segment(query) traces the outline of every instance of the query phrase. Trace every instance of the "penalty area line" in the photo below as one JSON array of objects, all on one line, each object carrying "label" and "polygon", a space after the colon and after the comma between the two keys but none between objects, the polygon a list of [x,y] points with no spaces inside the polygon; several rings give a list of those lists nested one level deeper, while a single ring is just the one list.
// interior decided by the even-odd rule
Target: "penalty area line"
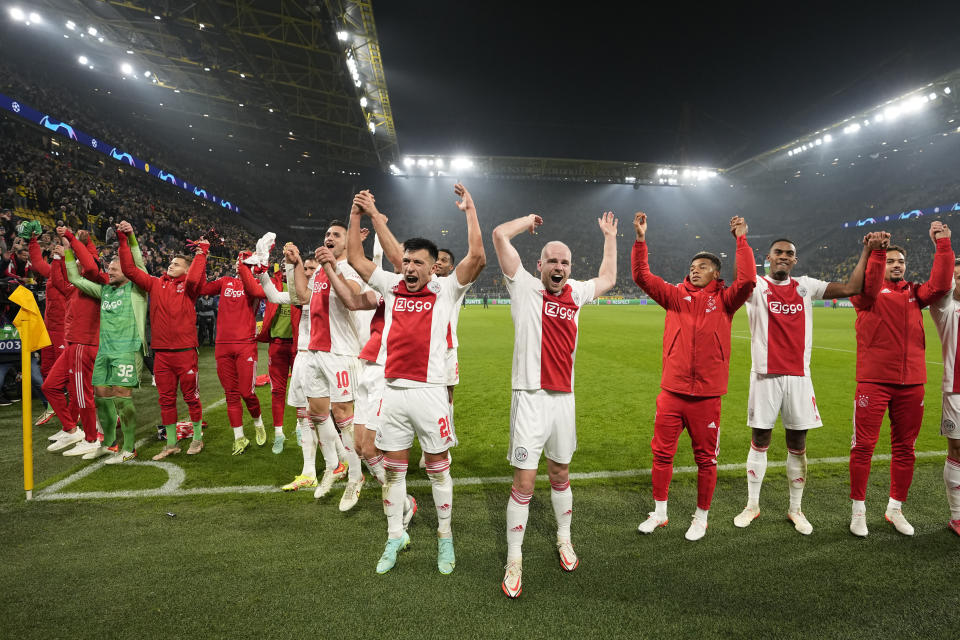
[{"label": "penalty area line", "polygon": [[[81,492],[60,492],[59,489],[88,475],[102,466],[102,462],[89,466],[66,479],[43,490],[35,496],[38,501],[123,498],[168,497],[186,497],[200,495],[253,494],[280,493],[281,487],[266,485],[254,485],[203,487],[184,489],[179,488],[185,478],[185,472],[173,463],[145,462],[127,463],[123,466],[155,466],[167,470],[170,476],[162,487],[154,489]],[[569,474],[571,480],[589,480],[639,477],[651,475],[652,469],[635,469],[618,471],[574,472]],[[455,485],[466,486],[511,484],[514,480],[512,476],[453,478]],[[813,458],[808,461],[808,465],[826,465],[848,463],[849,457],[833,457]],[[718,471],[733,471],[745,469],[745,462],[718,465]],[[916,452],[916,458],[946,456],[946,450]],[[680,466],[674,468],[674,474],[688,474],[697,472],[697,466]],[[429,487],[431,481],[418,479],[407,481],[407,487]],[[872,457],[874,462],[891,460],[891,454],[879,454]],[[768,462],[768,468],[785,467],[785,461],[778,460]],[[549,477],[545,474],[539,474],[536,479],[544,482]],[[376,485],[368,480],[367,486]]]}]

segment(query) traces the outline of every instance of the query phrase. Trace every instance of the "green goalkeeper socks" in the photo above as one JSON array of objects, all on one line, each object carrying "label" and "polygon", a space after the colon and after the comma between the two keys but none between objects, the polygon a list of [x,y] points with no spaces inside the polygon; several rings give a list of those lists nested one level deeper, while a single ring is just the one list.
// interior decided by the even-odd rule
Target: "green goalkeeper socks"
[{"label": "green goalkeeper socks", "polygon": [[198,421],[193,423],[193,441],[202,441],[202,421]]},{"label": "green goalkeeper socks", "polygon": [[167,439],[167,447],[170,448],[176,447],[177,443],[177,427],[176,423],[171,425],[164,425],[164,427]]},{"label": "green goalkeeper socks", "polygon": [[103,446],[112,446],[116,439],[117,410],[113,397],[95,397],[95,403],[97,414],[104,436]]},{"label": "green goalkeeper socks", "polygon": [[[135,432],[137,424],[136,415],[136,410],[132,398],[118,396],[113,398],[118,414],[119,412],[122,432],[124,437],[123,450],[129,452],[134,452]],[[174,430],[174,438],[176,437],[175,428]]]}]

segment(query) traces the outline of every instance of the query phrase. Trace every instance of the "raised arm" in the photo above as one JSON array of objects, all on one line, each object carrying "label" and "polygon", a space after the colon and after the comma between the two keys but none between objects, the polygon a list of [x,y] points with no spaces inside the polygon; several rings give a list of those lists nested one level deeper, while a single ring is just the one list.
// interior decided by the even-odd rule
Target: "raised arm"
[{"label": "raised arm", "polygon": [[823,293],[823,299],[846,298],[859,294],[863,289],[864,276],[867,262],[872,251],[882,246],[882,237],[876,232],[872,232],[863,237],[863,249],[859,259],[850,277],[846,283],[834,282],[829,283]]},{"label": "raised arm", "polygon": [[486,264],[486,259],[482,236],[475,205],[470,194],[463,185],[458,183],[454,187],[454,192],[459,199],[455,203],[458,208],[465,213],[467,223],[468,241],[468,250],[467,254],[456,267],[457,282],[461,285],[466,285],[475,281]]},{"label": "raised arm", "polygon": [[360,232],[360,224],[363,214],[369,215],[376,210],[372,195],[367,191],[362,191],[355,196],[351,210],[347,239],[347,246],[348,262],[357,272],[364,281],[368,282],[376,267],[375,263],[365,257],[362,248],[362,240]]},{"label": "raised arm", "polygon": [[127,222],[122,222],[118,227],[118,239],[119,245],[118,252],[122,273],[136,285],[145,291],[151,291],[153,283],[153,278],[142,269],[135,266],[130,244],[136,244],[132,228]]},{"label": "raised arm", "polygon": [[886,259],[886,250],[889,245],[890,234],[886,232],[876,232],[880,241],[880,248],[872,249],[867,260],[863,282],[862,292],[858,295],[851,296],[851,301],[856,309],[868,309],[872,307],[883,285]]},{"label": "raised arm", "polygon": [[68,280],[72,284],[83,293],[93,298],[100,299],[101,293],[102,285],[87,279],[81,276],[77,264],[74,253],[72,249],[65,250],[65,264]]},{"label": "raised arm", "polygon": [[262,287],[254,278],[250,270],[249,266],[245,264],[242,260],[238,260],[238,273],[244,287],[245,294],[257,298],[265,298],[265,293]]},{"label": "raised arm", "polygon": [[289,291],[279,291],[268,273],[263,272],[258,275],[258,280],[264,291],[267,302],[274,304],[291,304],[291,297]]},{"label": "raised arm", "polygon": [[72,291],[72,286],[68,281],[65,267],[64,254],[64,248],[62,244],[56,244],[53,248],[53,258],[51,264],[51,274],[50,279],[51,283],[64,297],[68,297]]},{"label": "raised arm", "polygon": [[51,265],[43,257],[43,253],[37,240],[37,235],[35,234],[29,239],[28,247],[31,270],[44,278],[51,278]]},{"label": "raised arm", "polygon": [[746,236],[748,229],[746,222],[742,217],[734,216],[730,221],[730,229],[736,240],[736,276],[734,282],[724,290],[722,296],[727,308],[731,313],[735,311],[746,302],[756,285],[756,278],[757,270],[755,258],[752,249],[747,242]]},{"label": "raised arm", "polygon": [[611,212],[606,212],[597,220],[604,237],[604,245],[603,256],[598,275],[594,280],[595,292],[594,296],[599,297],[611,289],[616,282],[617,260],[617,233],[618,221]]},{"label": "raised arm", "polygon": [[387,226],[388,218],[378,210],[375,204],[375,198],[369,190],[362,190],[358,196],[362,194],[363,198],[355,198],[351,211],[351,216],[355,209],[361,208],[360,212],[370,217],[373,228],[381,247],[381,254],[386,256],[396,269],[400,269],[402,265],[403,249],[402,245],[395,237]]},{"label": "raised arm", "polygon": [[[134,267],[146,273],[146,269],[141,250],[134,234],[132,225],[126,221],[122,221],[118,226],[118,243],[124,236],[128,243]],[[127,278],[134,279],[127,275]]]},{"label": "raised arm", "polygon": [[921,306],[925,306],[949,292],[953,283],[953,271],[955,256],[951,246],[951,233],[947,225],[935,220],[931,225],[930,236],[934,243],[936,248],[930,275],[927,281],[921,284],[917,290],[917,298]]},{"label": "raised arm", "polygon": [[285,259],[293,268],[293,281],[294,285],[291,289],[291,299],[295,300],[294,304],[302,305],[309,304],[311,296],[308,286],[308,281],[303,267],[303,263],[297,246],[292,243],[287,243],[284,248],[284,253]]},{"label": "raised arm", "polygon": [[206,264],[206,258],[210,244],[204,237],[192,244],[195,249],[195,255],[188,270],[185,282],[186,291],[188,296],[194,299],[198,298],[202,287],[205,282]]},{"label": "raised arm", "polygon": [[633,281],[664,309],[676,308],[676,300],[679,296],[678,289],[652,273],[649,268],[648,259],[648,248],[646,240],[647,220],[646,214],[642,212],[636,212],[634,219],[634,226],[636,238],[631,254],[631,266]]},{"label": "raised arm", "polygon": [[375,309],[377,305],[377,296],[373,291],[361,292],[360,286],[354,281],[347,281],[336,271],[336,260],[330,250],[325,247],[317,249],[317,258],[320,262],[332,287],[344,305],[350,310],[368,310]]},{"label": "raised arm", "polygon": [[74,235],[71,230],[65,227],[57,227],[58,234],[67,239],[75,257],[75,261],[78,263],[80,272],[83,276],[90,279],[97,278],[100,270],[94,258],[87,245]]},{"label": "raised arm", "polygon": [[512,244],[511,239],[527,230],[531,235],[536,234],[536,229],[543,224],[543,220],[539,215],[530,214],[528,215],[505,222],[497,226],[493,232],[493,241],[495,250],[501,270],[507,278],[513,278],[522,265],[520,257],[516,249]]}]

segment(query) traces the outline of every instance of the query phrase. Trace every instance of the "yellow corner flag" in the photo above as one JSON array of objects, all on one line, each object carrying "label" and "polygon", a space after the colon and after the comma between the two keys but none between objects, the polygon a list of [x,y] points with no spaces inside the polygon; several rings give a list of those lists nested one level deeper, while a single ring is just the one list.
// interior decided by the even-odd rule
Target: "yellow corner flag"
[{"label": "yellow corner flag", "polygon": [[31,356],[32,352],[52,345],[35,298],[31,291],[21,285],[8,296],[8,300],[22,307],[12,322],[19,332],[21,343],[22,412],[23,421],[24,488],[27,500],[32,500],[33,480],[32,435]]}]

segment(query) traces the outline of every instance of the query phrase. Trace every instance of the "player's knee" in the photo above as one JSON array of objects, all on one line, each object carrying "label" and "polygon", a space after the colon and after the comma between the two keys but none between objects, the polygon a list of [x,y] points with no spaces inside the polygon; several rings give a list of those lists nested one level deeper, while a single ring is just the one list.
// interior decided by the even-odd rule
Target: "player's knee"
[{"label": "player's knee", "polygon": [[955,460],[960,460],[960,439],[948,439],[948,456]]},{"label": "player's knee", "polygon": [[771,440],[772,430],[762,429],[752,429],[752,442],[757,448],[761,449],[769,447]]}]

